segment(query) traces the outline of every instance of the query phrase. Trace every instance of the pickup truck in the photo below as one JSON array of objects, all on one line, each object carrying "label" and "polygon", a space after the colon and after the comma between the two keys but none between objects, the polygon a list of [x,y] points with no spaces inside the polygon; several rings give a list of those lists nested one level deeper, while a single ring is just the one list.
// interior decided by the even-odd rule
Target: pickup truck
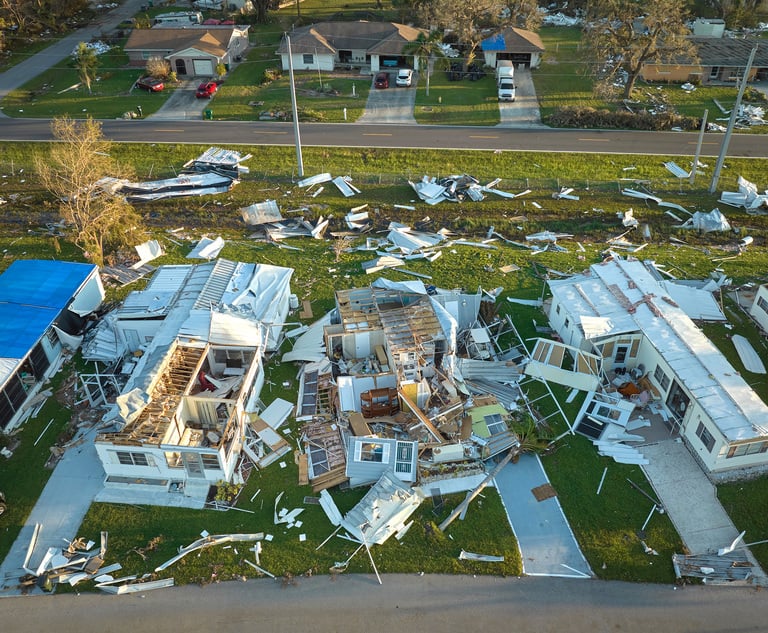
[{"label": "pickup truck", "polygon": [[505,101],[514,102],[516,97],[516,92],[515,85],[512,79],[505,79],[499,83],[498,90],[498,101]]}]

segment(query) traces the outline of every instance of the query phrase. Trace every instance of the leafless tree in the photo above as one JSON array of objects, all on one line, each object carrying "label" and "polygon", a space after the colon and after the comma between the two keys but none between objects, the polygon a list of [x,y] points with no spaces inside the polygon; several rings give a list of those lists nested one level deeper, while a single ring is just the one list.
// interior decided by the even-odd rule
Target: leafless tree
[{"label": "leafless tree", "polygon": [[112,143],[103,137],[100,123],[90,118],[79,122],[66,116],[52,120],[52,131],[56,141],[43,155],[39,155],[35,162],[36,169],[43,184],[58,200],[61,217],[69,227],[73,241],[82,248],[87,258],[94,263],[102,266],[107,247],[117,248],[136,241],[135,236],[141,232],[141,220],[125,199],[104,185],[104,177],[128,176],[111,156]]}]

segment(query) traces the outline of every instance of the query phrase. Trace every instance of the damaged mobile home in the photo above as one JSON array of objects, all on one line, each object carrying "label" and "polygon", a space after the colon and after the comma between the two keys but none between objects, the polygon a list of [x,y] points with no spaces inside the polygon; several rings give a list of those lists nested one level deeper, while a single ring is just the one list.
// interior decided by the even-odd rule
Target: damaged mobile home
[{"label": "damaged mobile home", "polygon": [[81,341],[80,335],[87,316],[99,307],[104,297],[104,291],[96,265],[44,260],[15,260],[0,277],[0,348],[0,430],[10,431],[24,420],[34,407],[33,400],[43,384],[59,367],[64,347],[77,348]]},{"label": "damaged mobile home", "polygon": [[596,355],[601,359],[601,384],[586,400],[575,425],[575,430],[596,441],[601,452],[630,458],[630,463],[642,463],[642,455],[634,454],[622,440],[633,441],[628,412],[635,407],[652,407],[659,412],[670,432],[679,435],[706,472],[717,478],[737,469],[765,470],[768,466],[768,408],[739,373],[698,327],[696,321],[725,320],[710,290],[663,279],[651,262],[613,257],[581,274],[548,282],[552,293],[549,315],[551,325],[564,342],[574,349]]},{"label": "damaged mobile home", "polygon": [[[145,290],[131,293],[120,308],[103,320],[84,349],[84,359],[99,361],[100,372],[81,375],[82,387],[95,406],[116,389],[120,393],[95,441],[96,449],[106,474],[105,493],[125,497],[129,493],[160,493],[164,503],[203,507],[210,486],[221,480],[231,482],[238,474],[244,441],[257,456],[266,449],[252,422],[258,427],[259,395],[264,382],[263,356],[277,348],[282,340],[282,326],[289,311],[291,269],[263,264],[244,264],[221,259],[201,265],[164,266],[158,269]],[[175,503],[166,495],[176,495]]]},{"label": "damaged mobile home", "polygon": [[[421,282],[390,282],[381,278],[369,287],[337,291],[334,314],[298,338],[292,351],[283,355],[283,361],[306,361],[302,368],[296,418],[307,422],[301,430],[305,449],[300,467],[316,492],[343,483],[353,486],[372,485],[388,473],[407,485],[422,486],[429,482],[429,490],[467,490],[484,477],[483,461],[517,446],[517,439],[509,425],[520,395],[515,385],[522,371],[510,354],[519,360],[524,356],[516,350],[500,355],[478,315],[483,294],[436,290],[430,295]],[[502,407],[494,392],[505,400]]]}]

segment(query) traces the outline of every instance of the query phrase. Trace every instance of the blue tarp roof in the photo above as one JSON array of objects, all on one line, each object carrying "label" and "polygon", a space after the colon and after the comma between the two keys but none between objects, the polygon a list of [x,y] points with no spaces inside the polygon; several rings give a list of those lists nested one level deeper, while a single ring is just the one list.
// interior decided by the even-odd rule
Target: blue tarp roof
[{"label": "blue tarp roof", "polygon": [[0,356],[7,358],[23,358],[41,337],[96,267],[89,264],[44,260],[16,260],[0,277]]},{"label": "blue tarp roof", "polygon": [[481,42],[481,49],[484,51],[506,51],[506,44],[503,33],[498,33],[493,36]]}]

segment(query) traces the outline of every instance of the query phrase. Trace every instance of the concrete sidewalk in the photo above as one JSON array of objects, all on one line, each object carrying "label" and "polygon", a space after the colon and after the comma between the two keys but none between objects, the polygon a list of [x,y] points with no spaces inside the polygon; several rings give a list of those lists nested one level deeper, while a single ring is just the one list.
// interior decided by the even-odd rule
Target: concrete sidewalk
[{"label": "concrete sidewalk", "polygon": [[[29,569],[35,571],[49,547],[61,548],[78,536],[77,532],[92,502],[103,486],[105,474],[97,455],[91,434],[87,435],[82,443],[67,450],[60,462],[56,466],[48,482],[9,553],[0,566],[0,594],[11,595],[18,593],[16,586],[18,579],[24,574],[23,565],[36,524],[42,524],[36,545],[29,560]],[[98,535],[87,535],[95,541]]]},{"label": "concrete sidewalk", "polygon": [[642,467],[689,552],[697,554],[713,552],[730,544],[739,533],[717,498],[715,488],[681,440],[667,440],[654,444],[643,446],[642,451],[651,463]]}]

